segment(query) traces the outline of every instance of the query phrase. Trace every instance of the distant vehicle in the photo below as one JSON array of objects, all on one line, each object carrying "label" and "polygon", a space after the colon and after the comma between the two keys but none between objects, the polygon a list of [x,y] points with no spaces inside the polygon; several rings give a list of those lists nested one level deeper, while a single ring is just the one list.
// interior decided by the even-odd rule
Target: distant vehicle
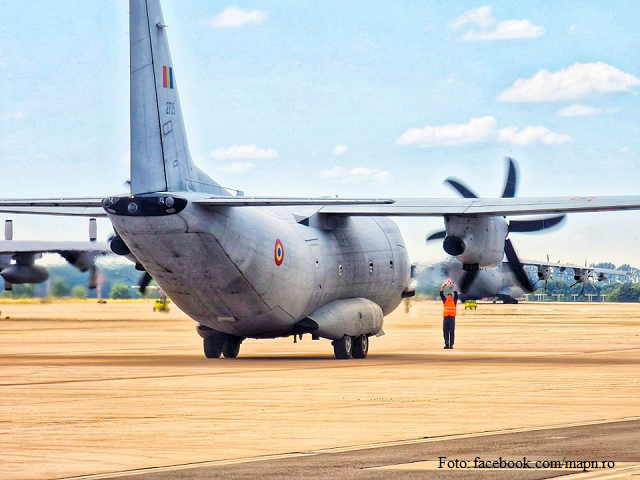
[{"label": "distant vehicle", "polygon": [[161,294],[160,298],[156,299],[154,304],[153,311],[156,312],[168,313],[170,309],[168,305],[169,305],[170,301],[164,293],[162,294]]}]

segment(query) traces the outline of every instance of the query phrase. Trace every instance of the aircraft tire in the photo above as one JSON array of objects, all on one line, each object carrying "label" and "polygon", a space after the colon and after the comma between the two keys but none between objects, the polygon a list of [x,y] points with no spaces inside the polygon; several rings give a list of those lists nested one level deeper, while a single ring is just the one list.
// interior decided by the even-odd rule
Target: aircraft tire
[{"label": "aircraft tire", "polygon": [[204,351],[206,358],[219,358],[222,353],[222,345],[217,338],[211,337],[207,337],[203,339]]},{"label": "aircraft tire", "polygon": [[235,358],[238,356],[242,339],[237,337],[232,337],[230,336],[224,344],[222,349],[222,353],[225,358]]},{"label": "aircraft tire", "polygon": [[333,340],[334,354],[337,359],[348,359],[352,357],[353,345],[353,337],[346,335],[344,335],[340,340]]},{"label": "aircraft tire", "polygon": [[352,354],[353,358],[366,358],[368,353],[369,345],[369,337],[366,335],[361,335],[353,338],[353,343]]}]

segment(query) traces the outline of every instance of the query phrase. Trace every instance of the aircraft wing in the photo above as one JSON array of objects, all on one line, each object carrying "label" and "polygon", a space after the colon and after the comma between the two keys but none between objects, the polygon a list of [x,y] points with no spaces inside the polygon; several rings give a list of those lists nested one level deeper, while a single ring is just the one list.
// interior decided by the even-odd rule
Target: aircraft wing
[{"label": "aircraft wing", "polygon": [[557,268],[567,268],[575,270],[586,270],[590,272],[601,273],[608,275],[629,275],[630,272],[622,270],[618,270],[608,269],[596,267],[590,267],[573,264],[571,264],[556,262],[556,263],[540,261],[530,260],[520,260],[524,265],[535,266],[541,266]]},{"label": "aircraft wing", "polygon": [[[517,215],[627,210],[640,210],[640,196],[600,196],[505,198],[422,198],[368,199],[259,197],[246,197],[242,196],[230,197],[221,196],[205,198],[189,199],[191,203],[209,207],[294,206],[317,206],[320,213],[353,216],[432,216],[455,215]],[[102,208],[102,198],[4,199],[0,199],[0,212],[9,213],[106,217],[106,214]]]},{"label": "aircraft wing", "polygon": [[196,204],[213,207],[218,206],[272,206],[315,205],[320,206],[319,212],[325,214],[360,216],[431,216],[454,215],[514,215],[627,210],[640,210],[640,196],[625,196],[579,197],[570,197],[495,198],[472,198],[444,199],[432,198],[360,199],[291,199],[271,197],[213,197],[191,201]]},{"label": "aircraft wing", "polygon": [[89,197],[87,198],[54,198],[32,199],[0,199],[0,212],[6,213],[23,214],[37,214],[71,216],[102,217],[107,217],[106,213],[102,207],[102,203],[103,197]]},{"label": "aircraft wing", "polygon": [[74,251],[81,252],[111,253],[109,246],[106,242],[87,241],[32,241],[10,240],[0,241],[0,254],[33,253],[57,253]]}]

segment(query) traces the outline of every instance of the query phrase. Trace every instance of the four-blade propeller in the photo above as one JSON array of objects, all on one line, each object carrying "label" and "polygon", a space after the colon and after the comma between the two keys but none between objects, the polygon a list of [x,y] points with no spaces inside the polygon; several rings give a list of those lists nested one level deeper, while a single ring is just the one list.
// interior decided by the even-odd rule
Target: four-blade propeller
[{"label": "four-blade propeller", "polygon": [[[540,219],[520,220],[512,220],[508,222],[508,233],[515,232],[536,232],[556,226],[565,219],[565,215],[559,215]],[[504,253],[518,282],[525,291],[530,292],[534,290],[532,283],[516,253],[512,243],[508,238],[504,240]],[[442,238],[444,250],[455,256],[464,253],[465,245],[462,239],[453,236],[449,236],[445,230],[433,233],[426,238],[427,242]],[[514,198],[517,188],[517,171],[515,162],[512,158],[506,157],[508,169],[502,198]],[[477,264],[463,264],[464,275],[459,288],[462,293],[466,293],[473,283],[481,266]],[[460,181],[449,177],[445,182],[458,192],[463,198],[479,198],[475,193]]]}]

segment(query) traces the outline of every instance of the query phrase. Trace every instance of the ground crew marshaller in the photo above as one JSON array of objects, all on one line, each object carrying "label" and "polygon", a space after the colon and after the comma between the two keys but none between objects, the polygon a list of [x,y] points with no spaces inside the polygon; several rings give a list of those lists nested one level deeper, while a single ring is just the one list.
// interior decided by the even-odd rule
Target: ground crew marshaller
[{"label": "ground crew marshaller", "polygon": [[[453,349],[454,343],[456,308],[458,297],[458,293],[452,281],[449,279],[440,287],[440,296],[444,304],[443,321],[443,333],[445,344],[444,349]],[[448,284],[453,289],[453,295],[450,293],[444,294],[443,291]]]}]

